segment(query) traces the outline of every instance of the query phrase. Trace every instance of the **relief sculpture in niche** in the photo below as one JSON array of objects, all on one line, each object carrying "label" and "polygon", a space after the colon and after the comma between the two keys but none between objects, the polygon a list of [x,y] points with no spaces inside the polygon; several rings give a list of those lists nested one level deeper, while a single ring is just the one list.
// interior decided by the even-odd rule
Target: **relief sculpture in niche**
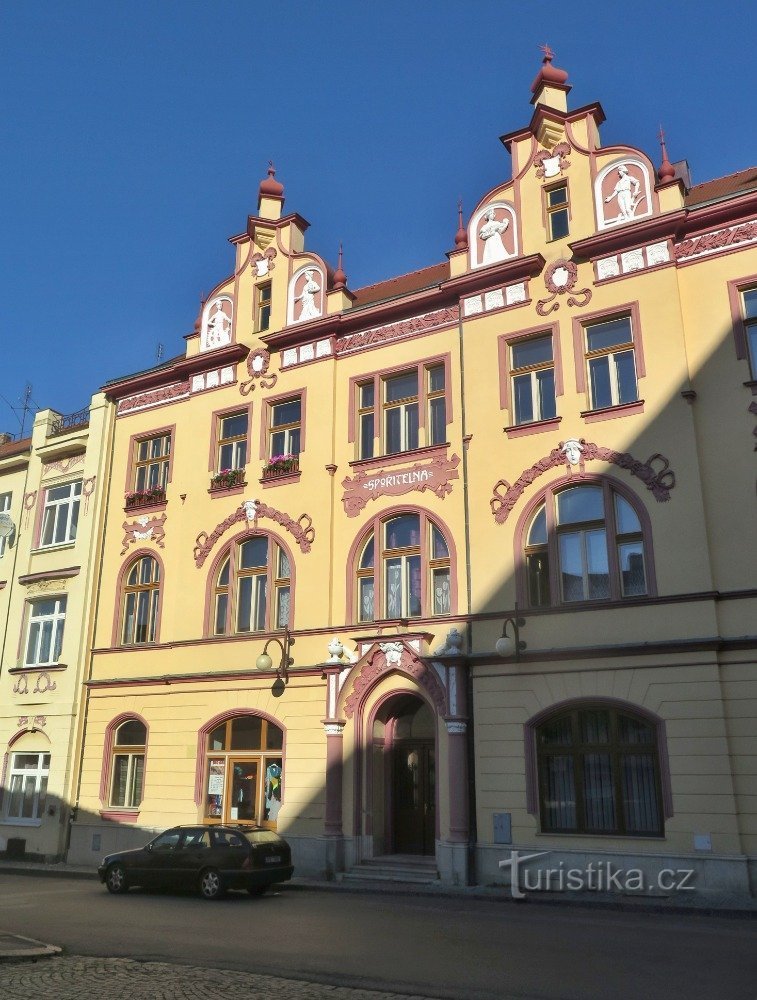
[{"label": "relief sculpture in niche", "polygon": [[506,217],[501,220],[496,219],[494,207],[486,211],[483,224],[478,233],[480,239],[484,241],[484,246],[482,258],[482,266],[497,262],[507,260],[508,254],[501,235],[509,228],[509,221]]},{"label": "relief sculpture in niche", "polygon": [[301,322],[318,318],[321,314],[321,309],[316,297],[321,291],[321,287],[315,279],[316,272],[314,268],[309,268],[304,271],[304,280],[300,286],[299,293],[294,295],[293,300],[294,304],[300,303],[300,309],[296,321]]},{"label": "relief sculpture in niche", "polygon": [[573,474],[573,469],[577,464],[579,473],[584,473],[586,460],[598,460],[613,464],[625,470],[642,481],[658,502],[667,502],[670,498],[670,492],[675,486],[675,474],[666,458],[658,453],[650,456],[644,464],[628,453],[621,453],[582,439],[570,439],[566,442],[562,442],[548,454],[522,473],[512,485],[502,478],[495,484],[490,502],[490,506],[496,522],[504,523],[527,487],[547,471],[564,465],[568,475]]},{"label": "relief sculpture in niche", "polygon": [[645,166],[631,158],[606,168],[598,177],[596,183],[596,202],[598,219],[601,228],[623,224],[650,215],[652,210],[648,172]]}]

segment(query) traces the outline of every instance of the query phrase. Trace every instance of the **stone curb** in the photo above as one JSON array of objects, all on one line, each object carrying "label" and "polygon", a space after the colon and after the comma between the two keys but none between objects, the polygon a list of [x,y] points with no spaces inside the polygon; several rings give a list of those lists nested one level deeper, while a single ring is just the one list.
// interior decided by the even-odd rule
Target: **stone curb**
[{"label": "stone curb", "polygon": [[50,957],[61,953],[62,949],[58,946],[46,944],[40,941],[19,935],[4,932],[0,932],[0,962],[10,960],[35,960],[41,957]]}]

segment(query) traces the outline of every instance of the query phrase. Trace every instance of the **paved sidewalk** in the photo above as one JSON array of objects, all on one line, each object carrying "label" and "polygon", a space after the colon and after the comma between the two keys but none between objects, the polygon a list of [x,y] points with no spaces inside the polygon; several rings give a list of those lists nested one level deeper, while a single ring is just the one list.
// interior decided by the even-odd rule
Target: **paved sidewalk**
[{"label": "paved sidewalk", "polygon": [[153,962],[137,962],[130,959],[106,959],[70,956],[59,956],[44,962],[5,962],[0,964],[0,995],[6,1000],[101,1000],[105,997],[127,997],[131,1000],[218,1000],[270,1000],[275,997],[279,1000],[435,1000],[425,995],[368,990],[257,974]]}]

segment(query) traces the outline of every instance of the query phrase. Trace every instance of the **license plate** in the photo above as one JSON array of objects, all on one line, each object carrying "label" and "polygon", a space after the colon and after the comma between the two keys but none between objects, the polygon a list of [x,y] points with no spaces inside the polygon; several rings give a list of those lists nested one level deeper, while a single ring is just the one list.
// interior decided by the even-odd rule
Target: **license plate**
[{"label": "license plate", "polygon": [[274,856],[269,856],[264,859],[265,863],[268,864],[281,863],[282,859],[281,855],[272,855]]}]

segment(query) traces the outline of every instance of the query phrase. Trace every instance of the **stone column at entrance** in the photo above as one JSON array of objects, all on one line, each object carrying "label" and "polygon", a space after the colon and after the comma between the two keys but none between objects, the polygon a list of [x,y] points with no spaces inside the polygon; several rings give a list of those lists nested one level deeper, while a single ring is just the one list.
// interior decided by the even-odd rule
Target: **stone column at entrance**
[{"label": "stone column at entrance", "polygon": [[449,808],[450,825],[449,832],[449,841],[466,844],[469,836],[468,795],[468,770],[466,736],[467,725],[465,721],[457,720],[445,720],[448,736]]},{"label": "stone column at entrance", "polygon": [[342,836],[342,793],[343,771],[343,741],[344,723],[324,723],[327,744],[326,751],[326,776],[325,835],[330,836]]}]

